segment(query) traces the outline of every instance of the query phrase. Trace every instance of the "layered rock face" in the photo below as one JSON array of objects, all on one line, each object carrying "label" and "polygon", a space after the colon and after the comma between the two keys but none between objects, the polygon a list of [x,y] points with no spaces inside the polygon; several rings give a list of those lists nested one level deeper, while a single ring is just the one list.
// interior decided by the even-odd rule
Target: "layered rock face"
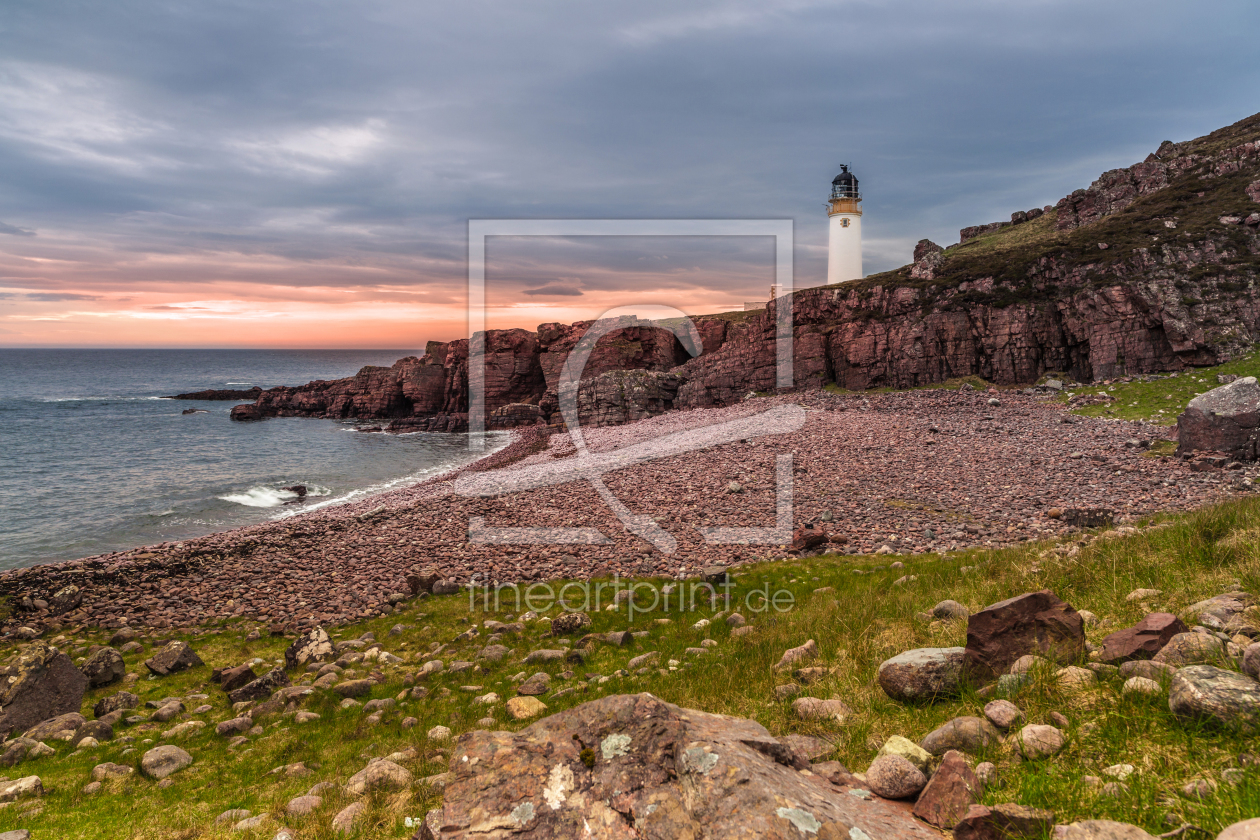
[{"label": "layered rock face", "polygon": [[[1260,119],[1259,115],[1195,141],[1164,144],[1142,164],[1105,173],[1092,185],[1063,198],[1055,207],[1016,212],[1010,221],[963,229],[959,245],[944,249],[924,239],[915,248],[913,265],[842,286],[805,289],[771,303],[760,315],[693,318],[701,352],[694,358],[671,331],[629,317],[598,340],[581,373],[579,416],[584,425],[620,424],[674,409],[725,405],[777,387],[776,307],[793,306],[793,386],[804,389],[833,382],[847,389],[919,386],[974,374],[1001,385],[1030,382],[1051,371],[1086,381],[1221,363],[1260,340]],[[391,419],[390,430],[466,430],[470,405],[468,340],[430,344],[423,356],[403,358],[390,368],[368,367],[348,379],[263,391],[252,406],[233,409],[234,419],[280,416]],[[566,361],[595,321],[542,325],[536,330],[492,330],[485,335],[485,407],[490,428],[559,423],[557,395]]]}]

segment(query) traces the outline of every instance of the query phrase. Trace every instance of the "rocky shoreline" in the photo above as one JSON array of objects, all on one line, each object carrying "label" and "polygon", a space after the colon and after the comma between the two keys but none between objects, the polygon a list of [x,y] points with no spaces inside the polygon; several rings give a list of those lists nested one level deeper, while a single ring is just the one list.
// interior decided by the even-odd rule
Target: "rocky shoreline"
[{"label": "rocky shoreline", "polygon": [[[1144,446],[1168,433],[1164,427],[1074,417],[1046,399],[1007,392],[923,391],[849,396],[816,391],[753,399],[725,408],[672,413],[623,426],[587,430],[591,450],[606,451],[794,403],[805,407],[806,423],[799,431],[726,444],[608,473],[606,485],[633,513],[647,514],[677,539],[678,551],[668,556],[626,531],[590,485],[579,481],[507,495],[466,497],[455,494],[455,473],[362,501],[210,536],[0,574],[0,592],[14,607],[5,625],[76,623],[100,626],[194,627],[243,616],[285,626],[345,623],[387,613],[407,589],[406,576],[415,569],[430,569],[455,582],[513,582],[616,574],[678,576],[715,564],[727,565],[788,555],[788,546],[706,545],[701,526],[771,526],[775,516],[774,455],[793,452],[794,526],[813,524],[845,553],[890,555],[1004,545],[1066,533],[1073,526],[1063,512],[1100,510],[1120,521],[1157,512],[1192,509],[1241,487],[1242,471],[1194,472],[1186,461],[1148,457]],[[488,526],[595,527],[609,539],[605,545],[491,545],[469,542],[469,519],[480,516]],[[574,456],[570,438],[535,427],[517,431],[511,445],[459,473],[547,464]]]}]

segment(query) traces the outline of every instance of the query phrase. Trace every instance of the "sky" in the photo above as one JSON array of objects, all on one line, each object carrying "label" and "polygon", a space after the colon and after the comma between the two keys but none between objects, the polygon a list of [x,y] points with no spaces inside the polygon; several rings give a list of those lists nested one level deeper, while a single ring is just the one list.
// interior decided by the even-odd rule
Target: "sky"
[{"label": "sky", "polygon": [[[1052,203],[1107,170],[1139,162],[1163,140],[1191,139],[1260,111],[1260,5],[1253,1],[904,0],[631,2],[332,0],[111,0],[107,3],[7,0],[0,7],[0,346],[406,348],[466,336],[467,228],[470,219],[788,219],[793,221],[795,287],[825,282],[826,197],[840,163],[851,164],[863,192],[864,271],[873,274],[908,263],[915,241],[957,242],[959,229]],[[495,238],[487,244],[487,325],[499,329],[593,318],[615,307],[660,305],[699,315],[765,298],[774,276],[773,240],[763,237]]]}]

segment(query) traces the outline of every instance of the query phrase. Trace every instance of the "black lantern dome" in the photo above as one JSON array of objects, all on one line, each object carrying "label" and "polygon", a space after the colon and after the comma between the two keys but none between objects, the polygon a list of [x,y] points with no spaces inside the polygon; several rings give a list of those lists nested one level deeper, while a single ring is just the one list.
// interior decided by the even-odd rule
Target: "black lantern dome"
[{"label": "black lantern dome", "polygon": [[840,174],[833,179],[831,199],[850,199],[861,200],[858,188],[858,180],[849,170],[848,165],[842,165]]}]

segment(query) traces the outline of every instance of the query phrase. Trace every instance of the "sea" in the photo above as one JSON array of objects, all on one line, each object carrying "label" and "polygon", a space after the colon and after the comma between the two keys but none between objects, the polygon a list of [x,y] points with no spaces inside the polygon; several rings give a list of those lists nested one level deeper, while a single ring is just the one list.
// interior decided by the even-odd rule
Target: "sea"
[{"label": "sea", "polygon": [[[238,401],[175,401],[163,396],[209,389],[268,387],[350,376],[366,365],[389,365],[415,350],[302,350],[0,349],[0,570],[71,559],[165,541],[180,540],[350,502],[449,471],[508,444],[506,433],[492,433],[483,452],[470,451],[466,435],[424,432],[396,435],[357,432],[363,422],[277,417],[259,422],[231,422],[228,412]],[[300,484],[309,488],[305,500],[284,488]],[[204,409],[204,413],[182,414],[188,408]]]}]

